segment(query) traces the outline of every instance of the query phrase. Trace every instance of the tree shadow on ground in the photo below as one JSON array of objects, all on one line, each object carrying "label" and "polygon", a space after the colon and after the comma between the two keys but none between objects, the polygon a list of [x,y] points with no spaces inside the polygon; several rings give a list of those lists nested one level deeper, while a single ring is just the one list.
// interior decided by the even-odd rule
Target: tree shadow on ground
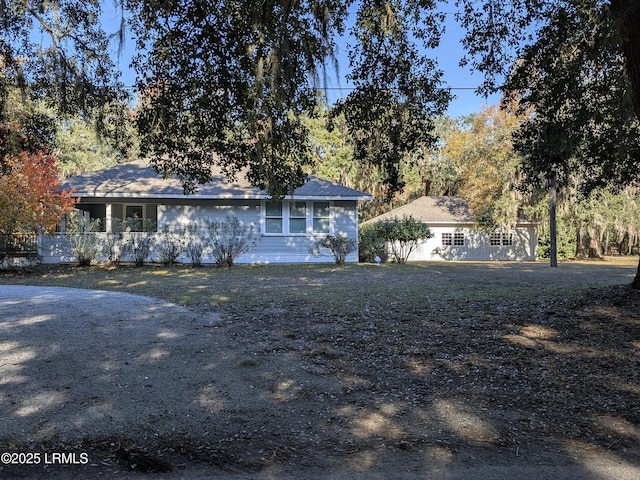
[{"label": "tree shadow on ground", "polygon": [[[578,478],[609,479],[603,465],[621,465],[638,468],[640,430],[639,325],[640,297],[624,286],[589,290],[552,306],[542,301],[526,308],[508,310],[486,300],[461,301],[434,315],[432,303],[413,310],[413,315],[395,315],[374,305],[359,317],[341,315],[338,310],[308,311],[296,304],[281,304],[266,300],[243,312],[243,317],[205,315],[140,297],[48,288],[19,297],[0,286],[0,406],[2,447],[10,452],[90,451],[90,465],[71,465],[72,471],[83,472],[98,468],[119,476],[126,468],[151,471],[167,466],[177,471],[197,463],[229,473],[257,472],[269,479],[291,472],[351,474],[375,478],[464,478],[471,471],[517,467],[529,472],[567,468]],[[0,472],[18,477],[38,472],[59,472],[52,465],[22,466],[5,466]],[[331,282],[314,282],[314,288],[326,288]]]}]

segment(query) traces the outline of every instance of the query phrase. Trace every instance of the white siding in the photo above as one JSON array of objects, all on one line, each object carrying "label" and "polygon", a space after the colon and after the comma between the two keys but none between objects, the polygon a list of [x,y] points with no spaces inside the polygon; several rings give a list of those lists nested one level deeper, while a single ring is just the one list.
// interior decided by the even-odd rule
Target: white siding
[{"label": "white siding", "polygon": [[77,261],[77,260],[72,250],[71,245],[68,239],[65,235],[55,235],[53,236],[41,236],[39,239],[39,252],[42,263],[47,264],[72,263]]},{"label": "white siding", "polygon": [[158,231],[163,231],[165,227],[170,228],[173,226],[185,226],[191,223],[204,220],[218,221],[224,220],[227,215],[234,215],[240,220],[245,223],[254,223],[259,224],[260,220],[260,200],[242,202],[240,201],[226,201],[208,200],[210,201],[191,202],[188,204],[167,203],[158,205]]},{"label": "white siding", "polygon": [[[513,232],[512,246],[491,246],[489,234],[477,230],[469,225],[464,226],[442,225],[429,225],[433,237],[420,244],[416,250],[409,255],[409,261],[442,260],[537,260],[537,227],[533,225],[519,226]],[[462,233],[464,237],[464,245],[460,246],[452,245],[443,246],[442,233],[449,233],[452,237],[457,233]]]}]

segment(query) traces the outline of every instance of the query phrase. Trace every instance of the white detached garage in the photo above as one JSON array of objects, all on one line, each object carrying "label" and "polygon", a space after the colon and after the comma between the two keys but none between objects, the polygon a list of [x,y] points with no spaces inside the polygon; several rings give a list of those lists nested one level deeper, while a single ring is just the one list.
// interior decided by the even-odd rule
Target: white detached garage
[{"label": "white detached garage", "polygon": [[467,202],[463,199],[452,197],[437,197],[423,196],[410,203],[369,220],[365,223],[374,223],[399,218],[410,217],[429,226],[433,236],[420,245],[409,257],[408,261],[443,260],[537,260],[538,223],[520,219],[516,223],[515,228],[509,231],[486,232],[477,228]]}]

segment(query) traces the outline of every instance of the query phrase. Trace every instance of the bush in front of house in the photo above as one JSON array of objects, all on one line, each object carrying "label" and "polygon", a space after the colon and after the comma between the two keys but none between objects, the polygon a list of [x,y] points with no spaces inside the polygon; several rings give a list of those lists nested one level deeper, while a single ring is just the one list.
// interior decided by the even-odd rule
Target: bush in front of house
[{"label": "bush in front of house", "polygon": [[236,217],[228,214],[224,221],[210,221],[206,222],[206,226],[209,239],[209,243],[210,255],[218,266],[225,267],[231,267],[240,255],[251,252],[255,247],[260,239],[258,229],[255,224],[246,224],[242,222]]},{"label": "bush in front of house", "polygon": [[100,231],[101,223],[99,219],[89,219],[75,212],[72,212],[67,215],[67,232],[69,241],[80,266],[88,266],[102,253],[103,247],[96,233]]},{"label": "bush in front of house", "polygon": [[130,255],[133,259],[136,267],[143,266],[150,256],[155,243],[151,232],[155,232],[155,222],[148,219],[126,219],[125,224],[124,244],[123,255]]},{"label": "bush in front of house", "polygon": [[340,236],[327,235],[327,236],[316,241],[315,241],[310,250],[310,253],[314,255],[323,255],[325,251],[329,250],[329,255],[334,257],[336,264],[340,265],[344,264],[348,255],[352,252],[356,250],[357,245],[355,241],[347,236],[339,235]]},{"label": "bush in front of house", "polygon": [[178,259],[183,252],[185,247],[185,234],[184,229],[175,229],[171,230],[166,228],[159,236],[155,249],[159,261],[166,266],[170,266],[176,264]]},{"label": "bush in front of house", "polygon": [[203,222],[193,222],[184,227],[185,239],[184,251],[190,259],[193,267],[198,267],[202,265],[202,261],[205,255],[208,243],[207,235],[205,231],[205,226]]},{"label": "bush in front of house", "polygon": [[410,217],[405,217],[401,219],[395,218],[390,220],[375,222],[373,226],[376,234],[379,238],[384,239],[390,250],[390,256],[392,260],[398,263],[405,263],[412,252],[422,243],[433,236],[428,226],[424,223],[418,221]]},{"label": "bush in front of house", "polygon": [[106,232],[105,251],[107,258],[107,260],[110,264],[118,266],[120,263],[122,255],[124,254],[123,235],[126,226],[124,221],[119,218],[115,217],[111,219],[111,231]]},{"label": "bush in front of house", "polygon": [[376,262],[376,257],[382,262],[388,261],[387,243],[385,239],[380,237],[374,225],[370,224],[364,224],[359,227],[358,238],[359,246],[358,244],[359,260],[361,262],[365,262],[372,263]]}]

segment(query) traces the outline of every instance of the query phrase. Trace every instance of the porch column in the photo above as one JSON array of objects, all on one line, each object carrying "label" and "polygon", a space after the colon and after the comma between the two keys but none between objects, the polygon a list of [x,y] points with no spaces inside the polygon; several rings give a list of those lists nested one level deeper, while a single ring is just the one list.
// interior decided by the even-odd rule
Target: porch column
[{"label": "porch column", "polygon": [[108,203],[105,207],[105,231],[108,233],[112,231],[112,204]]}]

